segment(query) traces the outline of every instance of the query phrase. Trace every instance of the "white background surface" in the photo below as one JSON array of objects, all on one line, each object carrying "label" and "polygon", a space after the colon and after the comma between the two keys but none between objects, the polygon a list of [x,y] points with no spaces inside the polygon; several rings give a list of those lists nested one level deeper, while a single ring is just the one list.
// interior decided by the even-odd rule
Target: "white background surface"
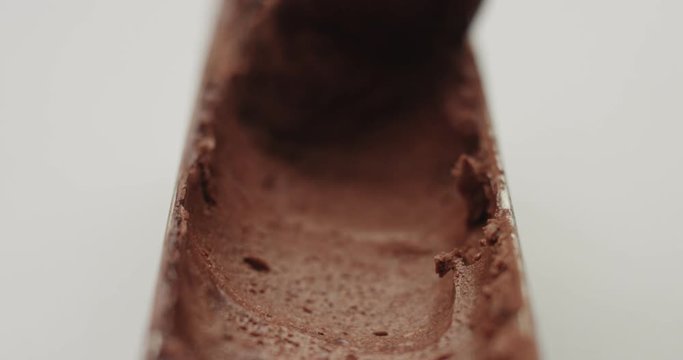
[{"label": "white background surface", "polygon": [[[0,0],[0,359],[134,359],[140,354],[175,176],[212,21],[212,1]],[[484,6],[474,32],[520,228],[538,332],[547,359],[680,359],[683,353],[683,237],[680,229],[683,195],[683,107],[683,1],[496,0]]]}]

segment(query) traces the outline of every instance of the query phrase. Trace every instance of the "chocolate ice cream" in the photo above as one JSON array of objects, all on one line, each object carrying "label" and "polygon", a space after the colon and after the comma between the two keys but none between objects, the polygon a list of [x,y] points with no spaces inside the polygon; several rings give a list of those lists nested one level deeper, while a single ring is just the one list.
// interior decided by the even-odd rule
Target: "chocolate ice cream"
[{"label": "chocolate ice cream", "polygon": [[226,2],[213,43],[171,213],[149,339],[148,359],[533,359],[537,357],[515,230],[474,58],[466,39],[466,30],[476,8],[477,1],[438,0],[379,1],[247,0]]}]

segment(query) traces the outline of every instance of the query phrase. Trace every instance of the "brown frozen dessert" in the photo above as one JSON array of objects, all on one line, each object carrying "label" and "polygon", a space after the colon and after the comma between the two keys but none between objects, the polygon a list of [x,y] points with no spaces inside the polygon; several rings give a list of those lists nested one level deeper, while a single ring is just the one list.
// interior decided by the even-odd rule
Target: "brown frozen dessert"
[{"label": "brown frozen dessert", "polygon": [[450,0],[346,0],[227,1],[213,44],[171,214],[149,341],[149,359],[535,359],[537,355],[524,289],[518,244],[472,52],[463,39],[478,2]]}]

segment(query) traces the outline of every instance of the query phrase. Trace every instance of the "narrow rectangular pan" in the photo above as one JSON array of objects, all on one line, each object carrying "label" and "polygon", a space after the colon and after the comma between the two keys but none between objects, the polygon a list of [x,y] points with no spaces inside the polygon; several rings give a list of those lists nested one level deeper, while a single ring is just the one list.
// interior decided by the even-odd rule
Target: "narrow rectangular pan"
[{"label": "narrow rectangular pan", "polygon": [[451,1],[452,7],[434,8],[417,1],[381,2],[363,7],[353,1],[344,4],[283,0],[272,2],[228,1],[220,15],[183,157],[168,224],[146,353],[148,359],[407,359],[492,358],[531,359],[538,358],[513,214],[473,54],[464,37],[477,2]]}]

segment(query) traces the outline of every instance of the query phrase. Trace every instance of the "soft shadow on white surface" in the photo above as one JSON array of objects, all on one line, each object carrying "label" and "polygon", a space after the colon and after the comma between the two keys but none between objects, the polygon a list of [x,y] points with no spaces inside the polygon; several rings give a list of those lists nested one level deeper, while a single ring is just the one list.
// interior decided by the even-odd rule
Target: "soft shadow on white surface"
[{"label": "soft shadow on white surface", "polygon": [[204,50],[213,21],[209,2],[167,1],[2,1],[0,4],[0,203],[0,359],[134,359],[140,355],[154,287],[166,221],[186,129],[204,59]]},{"label": "soft shadow on white surface", "polygon": [[[0,359],[132,359],[139,355],[149,312],[169,203],[212,23],[212,1],[0,0],[0,295]],[[683,304],[683,243],[677,227],[683,195],[683,147],[680,143],[683,87],[683,50],[681,44],[683,4],[679,1],[642,1],[496,0],[486,5],[474,33],[517,215],[538,330],[547,359],[677,359],[682,354]]]},{"label": "soft shadow on white surface", "polygon": [[479,53],[516,212],[538,329],[545,355],[550,359],[679,359],[683,351],[683,312],[680,307],[683,302],[683,244],[678,226],[683,198],[683,147],[682,142],[683,46],[681,42],[683,5],[680,1],[595,1],[490,1],[475,32]]}]

